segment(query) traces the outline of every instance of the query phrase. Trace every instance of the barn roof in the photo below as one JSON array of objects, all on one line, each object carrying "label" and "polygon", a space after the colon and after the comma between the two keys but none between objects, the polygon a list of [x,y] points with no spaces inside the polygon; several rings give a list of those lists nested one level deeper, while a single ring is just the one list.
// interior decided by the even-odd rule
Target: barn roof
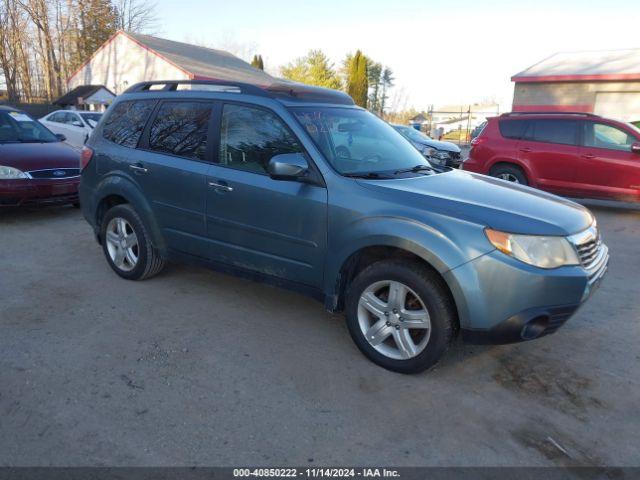
[{"label": "barn roof", "polygon": [[129,33],[125,34],[143,46],[179,67],[191,75],[193,79],[211,79],[232,80],[255,84],[268,85],[273,82],[273,77],[262,71],[253,67],[239,58],[225,51],[160,38],[148,35]]},{"label": "barn roof", "polygon": [[590,51],[576,52],[565,52],[557,53],[513,76],[511,80],[515,82],[542,82],[565,81],[619,81],[640,80],[640,49],[626,49],[624,50]]}]

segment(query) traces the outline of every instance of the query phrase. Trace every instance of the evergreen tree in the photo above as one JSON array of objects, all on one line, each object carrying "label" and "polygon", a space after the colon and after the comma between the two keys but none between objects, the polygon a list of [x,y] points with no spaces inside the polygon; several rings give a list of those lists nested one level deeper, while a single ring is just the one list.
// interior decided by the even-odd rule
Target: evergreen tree
[{"label": "evergreen tree", "polygon": [[339,78],[327,56],[320,50],[311,50],[306,56],[298,58],[284,67],[281,67],[281,75],[285,78],[302,83],[334,89],[341,89],[341,83]]},{"label": "evergreen tree", "polygon": [[356,104],[364,108],[367,108],[368,92],[368,79],[367,68],[368,60],[358,49],[350,62],[347,80],[347,92],[353,99]]},{"label": "evergreen tree", "polygon": [[250,65],[254,67],[261,70],[264,70],[264,65],[263,60],[261,55],[254,55]]},{"label": "evergreen tree", "polygon": [[387,92],[394,84],[394,79],[392,69],[385,67],[382,73],[381,80],[381,87],[380,110],[380,114],[384,116],[384,111],[386,106],[386,102],[388,98]]}]

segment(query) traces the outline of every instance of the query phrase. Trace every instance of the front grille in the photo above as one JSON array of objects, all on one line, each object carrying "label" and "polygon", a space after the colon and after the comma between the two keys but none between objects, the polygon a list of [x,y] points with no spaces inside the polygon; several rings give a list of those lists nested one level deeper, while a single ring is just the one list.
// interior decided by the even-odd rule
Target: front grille
[{"label": "front grille", "polygon": [[455,160],[459,160],[461,157],[461,153],[459,152],[449,152],[451,159]]},{"label": "front grille", "polygon": [[598,238],[593,238],[581,244],[576,246],[581,263],[587,269],[593,262],[596,257],[597,257],[601,247],[602,241]]},{"label": "front grille", "polygon": [[27,172],[31,178],[38,179],[66,179],[72,177],[76,177],[80,175],[80,171],[79,168],[61,168],[57,169],[47,169],[32,171]]},{"label": "front grille", "polygon": [[582,266],[587,272],[591,281],[595,281],[599,277],[603,275],[606,270],[609,256],[607,246],[603,243],[597,227],[595,225],[584,231],[569,237],[575,248]]}]

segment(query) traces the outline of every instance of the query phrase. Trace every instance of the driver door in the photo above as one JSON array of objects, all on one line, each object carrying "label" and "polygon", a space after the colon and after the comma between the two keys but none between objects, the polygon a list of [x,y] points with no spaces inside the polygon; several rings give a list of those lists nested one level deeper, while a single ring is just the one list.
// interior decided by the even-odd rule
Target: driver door
[{"label": "driver door", "polygon": [[603,197],[626,200],[630,197],[636,199],[640,197],[640,155],[631,151],[631,145],[640,140],[630,133],[610,124],[592,121],[584,121],[582,140],[580,148],[579,166],[576,170],[576,183],[583,195]]}]

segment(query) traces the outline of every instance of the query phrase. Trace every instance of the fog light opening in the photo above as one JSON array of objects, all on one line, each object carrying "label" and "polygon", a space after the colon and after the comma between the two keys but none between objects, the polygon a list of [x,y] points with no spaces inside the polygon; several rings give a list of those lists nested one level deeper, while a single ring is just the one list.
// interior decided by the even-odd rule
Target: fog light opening
[{"label": "fog light opening", "polygon": [[541,315],[529,321],[523,328],[521,334],[522,339],[527,340],[531,340],[537,338],[542,335],[547,328],[549,324],[549,315]]}]

